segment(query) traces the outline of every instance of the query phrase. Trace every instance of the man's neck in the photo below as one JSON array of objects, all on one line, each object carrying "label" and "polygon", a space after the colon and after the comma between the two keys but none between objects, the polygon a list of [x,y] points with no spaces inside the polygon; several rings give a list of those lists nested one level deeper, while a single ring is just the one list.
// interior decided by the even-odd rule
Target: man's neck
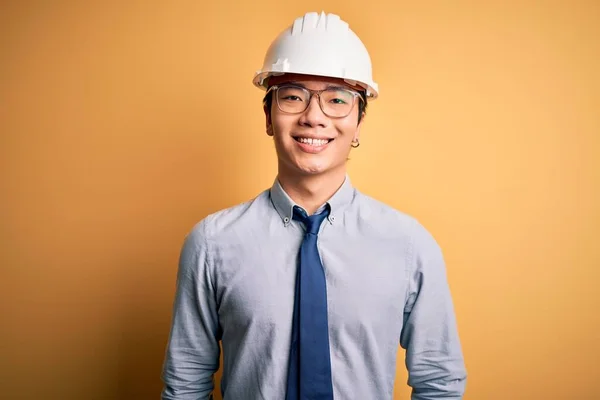
[{"label": "man's neck", "polygon": [[314,175],[304,175],[300,176],[285,173],[280,170],[277,177],[279,182],[284,190],[290,197],[293,201],[306,210],[310,216],[316,211],[334,195],[344,182],[346,176],[346,172],[343,168],[338,171],[332,171],[326,174]]}]

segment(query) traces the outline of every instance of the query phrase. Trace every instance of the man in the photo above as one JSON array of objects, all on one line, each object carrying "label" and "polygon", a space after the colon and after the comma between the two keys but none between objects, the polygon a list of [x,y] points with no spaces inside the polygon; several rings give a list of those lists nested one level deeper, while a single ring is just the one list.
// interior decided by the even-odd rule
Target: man
[{"label": "man", "polygon": [[206,217],[188,234],[181,252],[171,330],[164,367],[162,400],[208,399],[214,387],[213,376],[218,369],[221,343],[224,361],[221,391],[225,400],[332,400],[392,399],[398,344],[406,349],[406,361],[413,400],[462,399],[466,375],[443,258],[436,241],[416,220],[365,195],[353,187],[345,169],[351,147],[359,147],[359,135],[368,100],[377,97],[378,87],[371,77],[371,60],[362,42],[337,15],[308,13],[279,35],[268,50],[261,70],[255,75],[254,84],[266,90],[264,107],[267,134],[273,138],[278,159],[278,174],[272,186],[252,200]]}]

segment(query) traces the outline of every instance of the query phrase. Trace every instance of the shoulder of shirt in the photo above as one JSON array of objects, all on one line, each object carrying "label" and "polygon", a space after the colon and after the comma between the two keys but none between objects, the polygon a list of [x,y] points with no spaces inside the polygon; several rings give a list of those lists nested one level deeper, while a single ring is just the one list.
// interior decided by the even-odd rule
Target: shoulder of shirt
[{"label": "shoulder of shirt", "polygon": [[364,218],[375,224],[380,224],[387,232],[410,236],[413,241],[420,242],[424,241],[437,246],[435,239],[432,234],[421,222],[418,218],[408,213],[393,207],[386,203],[371,196],[361,192],[355,189],[355,195],[354,202],[356,202],[356,208]]},{"label": "shoulder of shirt", "polygon": [[191,239],[203,241],[211,240],[240,220],[241,217],[254,207],[263,207],[268,204],[269,198],[269,190],[264,190],[253,198],[247,201],[225,208],[219,210],[209,214],[195,224],[187,234],[186,239]]},{"label": "shoulder of shirt", "polygon": [[419,224],[418,220],[413,216],[382,201],[360,191],[355,188],[354,204],[355,202],[355,209],[366,218],[373,220],[373,222],[380,222],[380,220],[389,221],[395,224],[408,227],[415,224]]}]

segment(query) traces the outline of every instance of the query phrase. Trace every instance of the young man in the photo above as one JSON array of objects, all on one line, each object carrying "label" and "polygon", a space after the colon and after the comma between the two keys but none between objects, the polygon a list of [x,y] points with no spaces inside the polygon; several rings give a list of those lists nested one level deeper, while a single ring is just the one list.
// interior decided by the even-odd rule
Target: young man
[{"label": "young man", "polygon": [[224,363],[221,391],[225,400],[380,400],[392,398],[398,345],[406,349],[406,361],[413,400],[461,399],[465,388],[466,375],[442,253],[433,238],[416,220],[365,195],[353,187],[345,169],[350,149],[359,145],[359,135],[368,99],[376,98],[378,88],[371,76],[371,59],[361,41],[337,15],[308,13],[279,35],[268,50],[262,70],[255,75],[254,84],[265,89],[266,133],[274,139],[279,171],[272,187],[246,203],[210,215],[196,225],[184,242],[180,260],[172,326],[163,373],[163,400],[197,400],[210,398],[222,344]]}]

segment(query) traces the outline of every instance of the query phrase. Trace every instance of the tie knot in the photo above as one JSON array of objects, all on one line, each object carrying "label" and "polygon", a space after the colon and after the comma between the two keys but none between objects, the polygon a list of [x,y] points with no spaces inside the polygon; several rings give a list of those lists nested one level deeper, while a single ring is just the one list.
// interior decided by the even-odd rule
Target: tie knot
[{"label": "tie knot", "polygon": [[294,208],[293,219],[304,223],[306,227],[306,233],[317,235],[321,224],[323,221],[330,213],[329,206],[326,206],[324,210],[318,214],[316,214],[309,216],[307,214],[303,209],[295,205]]}]

